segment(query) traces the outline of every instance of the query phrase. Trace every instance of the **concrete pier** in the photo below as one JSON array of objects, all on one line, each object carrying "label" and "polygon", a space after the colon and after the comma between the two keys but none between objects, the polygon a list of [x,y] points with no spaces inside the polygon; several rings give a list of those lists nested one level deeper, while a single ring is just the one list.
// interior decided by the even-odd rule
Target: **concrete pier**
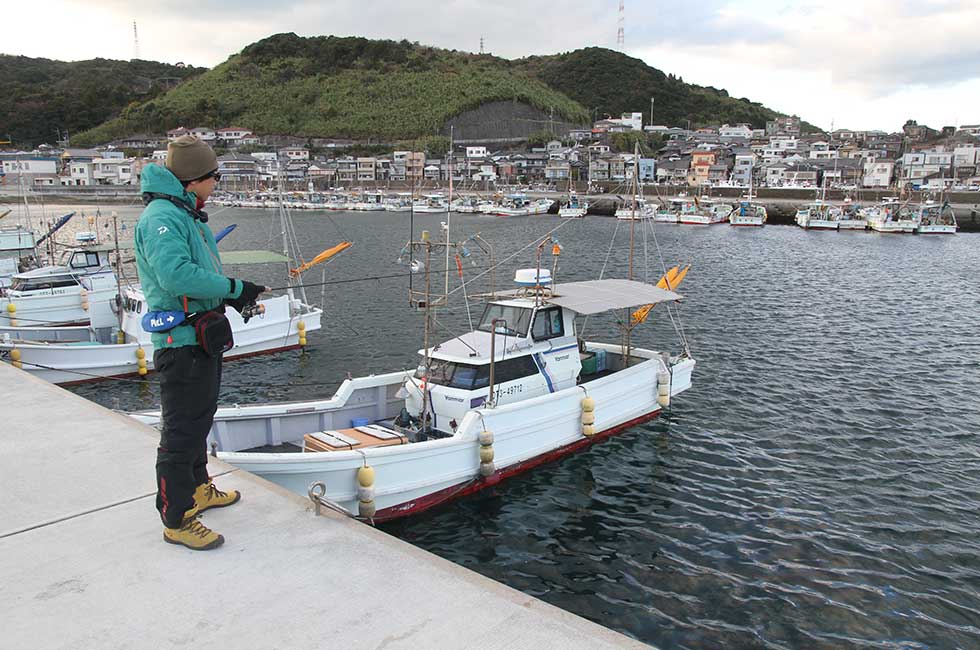
[{"label": "concrete pier", "polygon": [[0,440],[0,609],[3,613],[2,647],[15,648],[348,648],[506,648],[563,649],[644,648],[648,646],[483,577],[355,521],[330,512],[316,517],[308,500],[215,460],[209,467],[219,486],[243,491],[243,502],[227,509],[207,511],[201,519],[226,537],[225,546],[209,552],[196,552],[162,542],[162,527],[154,507],[155,431],[0,362],[0,394],[5,395]]}]

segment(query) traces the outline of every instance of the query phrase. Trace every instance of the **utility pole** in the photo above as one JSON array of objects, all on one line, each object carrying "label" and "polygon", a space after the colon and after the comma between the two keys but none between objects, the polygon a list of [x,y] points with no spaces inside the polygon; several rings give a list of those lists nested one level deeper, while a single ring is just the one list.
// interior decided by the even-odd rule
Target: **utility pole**
[{"label": "utility pole", "polygon": [[625,19],[624,0],[620,0],[619,5],[618,27],[617,34],[617,48],[622,51],[624,48],[624,33]]},{"label": "utility pole", "polygon": [[650,97],[650,121],[649,125],[652,127],[654,124],[654,97]]},{"label": "utility pole", "polygon": [[138,60],[140,56],[138,38],[136,21],[134,19],[133,24],[134,48],[134,53],[133,60]]}]

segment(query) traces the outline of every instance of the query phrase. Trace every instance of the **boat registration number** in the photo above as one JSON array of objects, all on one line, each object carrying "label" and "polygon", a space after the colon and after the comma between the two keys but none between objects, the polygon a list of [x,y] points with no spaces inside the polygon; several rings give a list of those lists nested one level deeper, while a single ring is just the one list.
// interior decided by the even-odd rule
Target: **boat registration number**
[{"label": "boat registration number", "polygon": [[506,388],[495,388],[495,396],[498,397],[502,395],[506,395],[508,396],[517,394],[522,393],[524,388],[523,384],[518,383],[513,385]]}]

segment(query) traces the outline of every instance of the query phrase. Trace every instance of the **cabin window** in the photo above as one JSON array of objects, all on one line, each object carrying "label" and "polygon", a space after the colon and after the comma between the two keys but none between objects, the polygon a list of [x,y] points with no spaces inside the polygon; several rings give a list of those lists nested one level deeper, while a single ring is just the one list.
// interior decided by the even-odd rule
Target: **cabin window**
[{"label": "cabin window", "polygon": [[[432,384],[466,390],[485,387],[489,384],[489,365],[479,366],[436,359],[431,359],[426,381]],[[416,371],[415,378],[422,378],[422,374]]]},{"label": "cabin window", "polygon": [[14,278],[11,283],[11,290],[24,291],[29,291],[76,286],[79,284],[74,280],[69,278],[55,279],[32,279]]},{"label": "cabin window", "polygon": [[511,358],[495,363],[494,368],[494,380],[495,384],[500,384],[538,374],[538,370],[537,366],[530,355]]},{"label": "cabin window", "polygon": [[553,307],[554,308],[543,309],[538,311],[535,317],[532,332],[532,338],[537,341],[550,339],[557,337],[564,336],[564,326],[561,308]]},{"label": "cabin window", "polygon": [[491,303],[487,305],[477,329],[486,332],[492,332],[492,320],[502,320],[506,323],[498,323],[496,333],[512,336],[526,337],[531,317],[532,309],[528,308]]},{"label": "cabin window", "polygon": [[97,253],[87,252],[80,252],[74,254],[71,261],[70,266],[74,268],[80,268],[99,267],[99,257]]}]

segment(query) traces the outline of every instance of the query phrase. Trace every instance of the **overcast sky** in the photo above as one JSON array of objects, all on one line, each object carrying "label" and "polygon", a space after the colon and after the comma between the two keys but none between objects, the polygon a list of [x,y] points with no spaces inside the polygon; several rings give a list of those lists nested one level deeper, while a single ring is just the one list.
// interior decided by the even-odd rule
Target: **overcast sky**
[{"label": "overcast sky", "polygon": [[[821,127],[898,130],[908,117],[934,127],[980,123],[980,0],[702,0],[692,3],[663,0],[625,0],[625,52],[685,81],[727,89],[732,96],[749,98],[781,112],[794,113]],[[278,32],[294,32],[303,36],[334,34],[409,40],[450,49],[479,51],[481,35],[487,51],[507,58],[563,52],[589,46],[617,48],[618,0],[542,2],[538,0],[444,0],[437,2],[374,0],[89,0],[50,0],[38,3],[18,2],[4,8],[6,30],[0,44],[0,52],[65,60],[102,58],[128,59],[134,56],[133,21],[137,22],[140,59],[214,66],[254,41]]]}]

